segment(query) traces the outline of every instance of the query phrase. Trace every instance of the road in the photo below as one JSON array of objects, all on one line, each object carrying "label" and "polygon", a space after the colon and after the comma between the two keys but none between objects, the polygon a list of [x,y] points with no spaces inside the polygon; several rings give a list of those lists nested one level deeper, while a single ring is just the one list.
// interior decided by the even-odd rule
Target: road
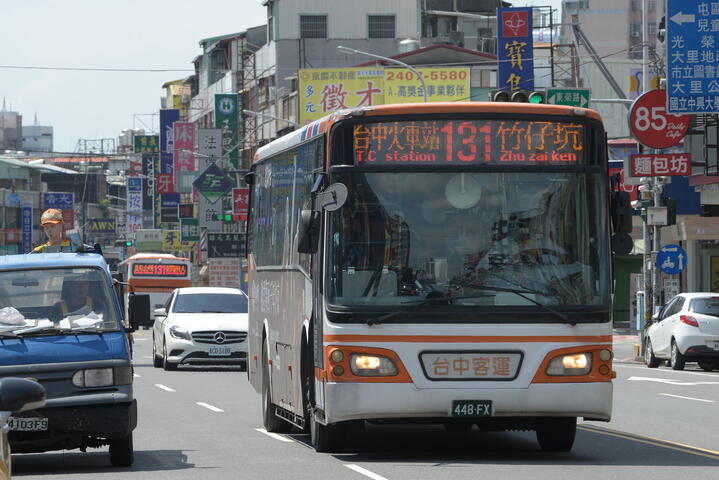
[{"label": "road", "polygon": [[170,373],[152,367],[150,331],[140,331],[135,346],[135,390],[139,405],[139,424],[134,436],[136,461],[134,467],[123,469],[110,468],[107,449],[37,454],[13,455],[14,476],[26,479],[198,479],[372,479],[376,480],[443,479],[572,479],[641,478],[664,479],[689,478],[693,480],[715,478],[719,465],[719,372],[706,373],[690,364],[688,371],[676,372],[664,366],[653,370],[622,356],[631,351],[632,338],[618,336],[614,410],[612,423],[581,423],[573,451],[566,454],[545,454],[538,449],[533,432],[470,433],[449,433],[438,427],[414,426],[392,427],[372,425],[352,432],[350,443],[343,454],[318,454],[309,446],[307,434],[271,435],[262,431],[260,397],[248,384],[245,372],[230,368],[184,368]]}]

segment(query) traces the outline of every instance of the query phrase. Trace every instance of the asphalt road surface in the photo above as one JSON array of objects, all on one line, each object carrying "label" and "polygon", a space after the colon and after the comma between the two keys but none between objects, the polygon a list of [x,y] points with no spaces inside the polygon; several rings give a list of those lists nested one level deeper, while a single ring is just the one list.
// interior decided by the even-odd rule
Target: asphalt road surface
[{"label": "asphalt road surface", "polygon": [[232,368],[202,368],[186,367],[170,373],[152,367],[150,331],[140,331],[135,338],[135,395],[138,400],[139,422],[134,434],[135,466],[123,469],[110,467],[107,449],[13,455],[13,473],[17,478],[38,479],[282,479],[358,479],[390,480],[451,479],[641,479],[716,479],[719,471],[719,372],[706,373],[689,363],[686,371],[676,372],[664,366],[651,370],[627,357],[632,338],[618,337],[613,421],[609,423],[581,423],[573,451],[565,454],[547,454],[540,451],[533,432],[482,433],[475,429],[467,433],[450,433],[438,426],[370,426],[352,431],[346,450],[339,454],[317,454],[309,445],[309,436],[298,434],[280,435],[268,434],[262,429],[260,396],[248,385],[246,373]]}]

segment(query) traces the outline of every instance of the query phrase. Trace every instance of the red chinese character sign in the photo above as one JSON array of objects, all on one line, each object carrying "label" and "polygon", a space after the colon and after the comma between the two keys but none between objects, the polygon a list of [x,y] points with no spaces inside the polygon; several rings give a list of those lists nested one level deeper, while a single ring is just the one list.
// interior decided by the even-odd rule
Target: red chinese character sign
[{"label": "red chinese character sign", "polygon": [[233,188],[233,214],[239,215],[241,220],[244,221],[247,219],[248,210],[249,206],[249,188]]},{"label": "red chinese character sign", "polygon": [[691,167],[690,154],[686,153],[674,153],[672,154],[640,154],[631,156],[631,175],[635,177],[666,176],[689,176],[691,172]]},{"label": "red chinese character sign", "polygon": [[660,149],[676,145],[682,141],[689,127],[689,115],[682,115],[668,114],[666,108],[666,91],[660,90],[652,90],[638,97],[633,103],[629,113],[629,125],[633,135],[639,142],[648,147]]}]

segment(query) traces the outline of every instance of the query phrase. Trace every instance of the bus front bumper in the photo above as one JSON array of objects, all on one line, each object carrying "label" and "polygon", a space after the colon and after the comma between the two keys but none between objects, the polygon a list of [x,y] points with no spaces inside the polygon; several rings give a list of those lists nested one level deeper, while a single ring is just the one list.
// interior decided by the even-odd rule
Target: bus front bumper
[{"label": "bus front bumper", "polygon": [[457,418],[452,416],[453,402],[459,400],[490,400],[492,405],[490,418],[503,418],[569,416],[608,422],[611,418],[613,386],[611,382],[591,382],[587,383],[535,383],[526,388],[418,388],[410,383],[395,384],[383,383],[326,383],[325,388],[325,418],[327,423],[351,420],[386,419]]}]

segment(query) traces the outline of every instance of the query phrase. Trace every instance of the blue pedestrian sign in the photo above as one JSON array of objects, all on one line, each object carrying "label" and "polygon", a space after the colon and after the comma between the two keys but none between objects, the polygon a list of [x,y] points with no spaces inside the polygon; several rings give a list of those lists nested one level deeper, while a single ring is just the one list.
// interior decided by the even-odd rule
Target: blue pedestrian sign
[{"label": "blue pedestrian sign", "polygon": [[661,247],[656,257],[656,265],[663,273],[671,275],[678,274],[684,270],[686,266],[687,254],[681,246],[674,244],[668,244]]},{"label": "blue pedestrian sign", "polygon": [[676,0],[667,0],[666,23],[667,69],[667,113],[719,113],[719,44],[719,2]]}]

